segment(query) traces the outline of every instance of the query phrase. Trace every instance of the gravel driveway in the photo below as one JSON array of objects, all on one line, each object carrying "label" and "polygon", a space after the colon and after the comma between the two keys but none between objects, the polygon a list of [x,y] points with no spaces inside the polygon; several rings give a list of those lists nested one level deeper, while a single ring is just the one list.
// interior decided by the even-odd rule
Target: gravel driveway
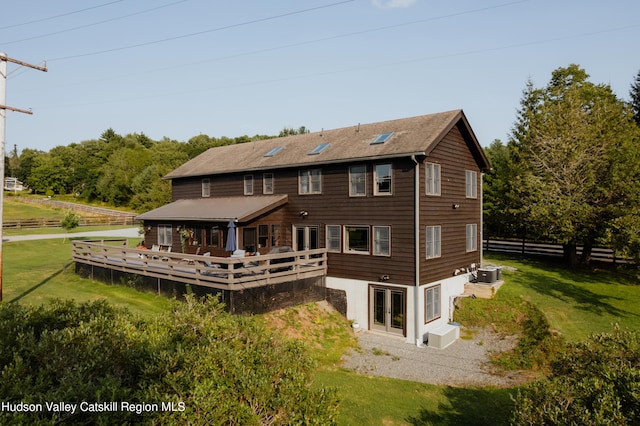
[{"label": "gravel driveway", "polygon": [[425,346],[420,347],[407,343],[403,337],[390,336],[368,331],[360,331],[357,335],[360,347],[343,356],[343,367],[361,373],[441,385],[462,386],[486,386],[507,387],[522,383],[522,378],[517,372],[498,374],[492,367],[489,361],[490,354],[512,348],[515,344],[515,337],[502,338],[486,329],[471,330],[472,338],[460,339],[444,349],[437,349]]}]

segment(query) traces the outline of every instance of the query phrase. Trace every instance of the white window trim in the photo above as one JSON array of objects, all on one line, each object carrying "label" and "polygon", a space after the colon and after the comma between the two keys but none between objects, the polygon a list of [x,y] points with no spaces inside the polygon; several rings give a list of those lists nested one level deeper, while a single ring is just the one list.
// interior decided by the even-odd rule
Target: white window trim
[{"label": "white window trim", "polygon": [[[308,169],[306,170],[300,170],[298,176],[298,195],[307,195],[322,194],[322,173],[321,169]],[[313,172],[317,172],[319,188],[316,192],[313,189]],[[308,180],[308,191],[303,193],[302,188],[302,180],[303,176],[306,176]]]},{"label": "white window trim", "polygon": [[[371,254],[371,227],[368,225],[343,225],[343,252],[348,254],[369,255]],[[347,228],[366,228],[368,231],[367,251],[351,250],[349,248],[349,236]]]},{"label": "white window trim", "polygon": [[474,252],[478,250],[477,231],[477,224],[466,224],[466,252]]},{"label": "white window trim", "polygon": [[158,245],[165,246],[172,246],[172,233],[173,229],[171,224],[159,224],[157,231]]},{"label": "white window trim", "polygon": [[[391,226],[372,226],[371,236],[372,242],[372,251],[374,256],[378,256],[389,257],[391,256],[392,247],[391,243],[392,239],[391,234]],[[383,253],[376,250],[376,228],[384,228],[388,229],[388,253]]]},{"label": "white window trim", "polygon": [[477,184],[478,180],[477,179],[477,172],[470,170],[466,170],[465,177],[465,188],[466,198],[471,198],[475,199],[478,195]]},{"label": "white window trim", "polygon": [[[328,252],[342,253],[342,226],[340,225],[326,225],[326,245]],[[329,234],[330,236],[329,228],[337,228],[338,234],[338,240],[337,238],[338,245],[337,249],[331,249],[331,245],[329,243]]]},{"label": "white window trim", "polygon": [[[392,196],[393,194],[394,175],[393,164],[391,163],[382,163],[374,165],[373,179],[374,189],[374,196]],[[390,166],[390,192],[378,192],[378,187],[377,166],[384,166],[386,165]]]},{"label": "white window trim", "polygon": [[211,189],[210,191],[211,186],[211,182],[209,178],[204,178],[203,180],[202,178],[201,194],[202,198],[209,198],[211,195]]},{"label": "white window trim", "polygon": [[[263,176],[263,194],[274,194],[275,186],[274,178],[274,174],[272,173],[264,173]],[[268,191],[266,183],[268,179],[271,181],[271,189],[272,190]]]},{"label": "white window trim", "polygon": [[[425,316],[425,324],[426,324],[441,318],[442,316],[442,294],[441,283],[436,285],[425,288],[424,298]],[[428,293],[436,294],[436,289],[438,294],[438,301],[433,295],[432,298],[433,308],[431,317],[429,316]]]},{"label": "white window trim", "polygon": [[[367,169],[366,165],[352,165],[354,166],[349,166],[349,171],[348,175],[349,181],[349,196],[352,197],[366,197],[367,191],[367,178],[366,180]],[[364,193],[354,193],[353,188],[353,179],[352,168],[354,168],[355,167],[359,167],[364,168],[363,176],[364,186]]]},{"label": "white window trim", "polygon": [[[244,195],[253,195],[254,193],[254,180],[253,175],[245,175],[243,180],[244,186]],[[250,183],[250,188],[248,188],[248,183]]]},{"label": "white window trim", "polygon": [[[441,196],[441,165],[437,163],[433,163],[427,162],[425,165],[425,187],[426,195],[433,196]],[[432,171],[433,179],[430,183],[429,176],[429,172],[430,168]],[[433,185],[433,191],[430,190]]]},{"label": "white window trim", "polygon": [[[435,225],[433,226],[426,226],[425,231],[425,242],[426,240],[425,253],[426,259],[432,259],[441,257],[441,238],[442,240],[441,225]],[[437,243],[437,248],[435,244],[435,240],[433,241],[434,245],[434,250],[435,254],[429,255],[429,249],[428,251],[429,246],[428,231],[429,228],[437,229],[438,236]]]}]

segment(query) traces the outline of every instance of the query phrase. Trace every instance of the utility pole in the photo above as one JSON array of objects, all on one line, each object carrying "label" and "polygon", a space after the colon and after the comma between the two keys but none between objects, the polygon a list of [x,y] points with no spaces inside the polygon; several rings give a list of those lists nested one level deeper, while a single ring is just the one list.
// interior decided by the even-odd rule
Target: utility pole
[{"label": "utility pole", "polygon": [[6,91],[7,69],[7,63],[10,62],[23,66],[47,72],[46,66],[42,67],[30,64],[14,59],[7,57],[5,53],[0,52],[0,175],[2,178],[2,183],[3,187],[0,193],[0,303],[2,300],[2,243],[3,219],[4,180],[5,168],[6,122],[6,112],[7,110],[29,114],[33,114],[30,110],[25,110],[17,108],[6,106]]}]

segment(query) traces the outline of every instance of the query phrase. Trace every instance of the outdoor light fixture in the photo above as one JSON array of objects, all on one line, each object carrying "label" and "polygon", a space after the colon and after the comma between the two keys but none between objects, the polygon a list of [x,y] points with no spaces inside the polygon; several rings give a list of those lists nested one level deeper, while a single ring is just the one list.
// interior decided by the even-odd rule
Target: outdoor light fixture
[{"label": "outdoor light fixture", "polygon": [[457,209],[461,206],[459,204],[455,203],[453,205],[452,203],[452,207],[453,209]]},{"label": "outdoor light fixture", "polygon": [[383,275],[378,279],[382,282],[385,282],[390,280],[390,279],[389,275]]},{"label": "outdoor light fixture", "polygon": [[301,217],[305,217],[308,216],[308,211],[304,210],[303,210],[299,212],[299,216]]}]

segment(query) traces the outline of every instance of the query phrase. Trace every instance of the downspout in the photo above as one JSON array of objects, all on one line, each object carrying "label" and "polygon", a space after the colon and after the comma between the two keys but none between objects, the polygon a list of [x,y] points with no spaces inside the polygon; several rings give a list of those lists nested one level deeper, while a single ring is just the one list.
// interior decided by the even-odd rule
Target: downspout
[{"label": "downspout", "polygon": [[419,174],[420,167],[415,155],[411,155],[411,160],[415,163],[414,182],[414,256],[415,276],[414,305],[414,333],[416,346],[420,347],[422,344],[422,338],[420,334],[420,318],[419,314],[420,310],[419,296],[420,278],[420,252],[419,248],[420,242],[420,235],[419,231],[420,225],[420,193],[419,189],[420,185]]},{"label": "downspout", "polygon": [[479,187],[480,195],[480,239],[479,243],[480,247],[480,267],[484,266],[483,265],[484,240],[483,211],[483,206],[484,202],[483,197],[483,179],[484,173],[480,172],[480,189]]}]

